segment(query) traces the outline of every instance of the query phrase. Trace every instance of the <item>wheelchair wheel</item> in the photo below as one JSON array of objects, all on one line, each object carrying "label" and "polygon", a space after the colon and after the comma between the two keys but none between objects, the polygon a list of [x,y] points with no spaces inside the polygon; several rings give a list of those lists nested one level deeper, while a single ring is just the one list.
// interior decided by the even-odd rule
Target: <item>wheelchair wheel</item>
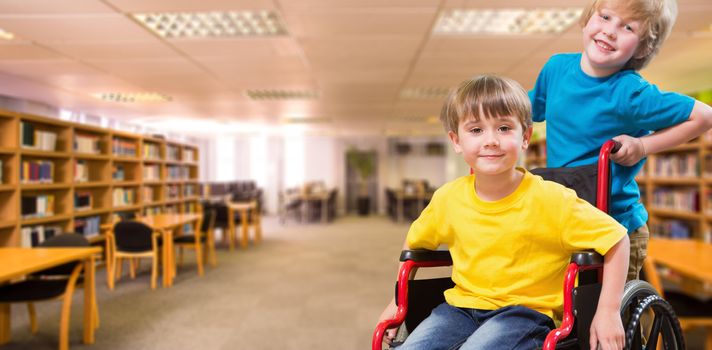
[{"label": "wheelchair wheel", "polygon": [[668,350],[686,349],[679,322],[671,306],[657,294],[656,290],[647,282],[636,280],[627,283],[623,295],[621,314],[626,332],[626,349],[657,349],[658,342],[662,334],[662,348]]}]

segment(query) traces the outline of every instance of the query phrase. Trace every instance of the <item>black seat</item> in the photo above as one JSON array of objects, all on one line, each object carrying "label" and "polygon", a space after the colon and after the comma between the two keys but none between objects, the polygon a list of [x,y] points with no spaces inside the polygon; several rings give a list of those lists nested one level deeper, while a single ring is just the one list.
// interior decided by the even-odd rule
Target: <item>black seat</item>
[{"label": "black seat", "polygon": [[212,266],[216,266],[215,242],[214,235],[214,226],[216,214],[213,206],[208,205],[203,207],[203,218],[200,225],[199,232],[195,232],[191,234],[184,234],[174,238],[174,242],[179,248],[179,262],[182,266],[183,258],[183,248],[195,249],[196,253],[199,275],[203,276],[203,261],[209,259]]},{"label": "black seat", "polygon": [[154,232],[152,228],[140,222],[132,221],[120,221],[114,225],[113,233],[111,231],[107,237],[108,248],[110,247],[109,259],[110,263],[107,268],[108,276],[109,288],[113,289],[116,279],[120,278],[121,270],[122,258],[128,258],[130,262],[130,274],[131,278],[135,278],[135,272],[134,259],[139,258],[152,258],[152,269],[151,288],[155,290],[158,270],[158,261],[162,244],[161,236],[159,232]]}]

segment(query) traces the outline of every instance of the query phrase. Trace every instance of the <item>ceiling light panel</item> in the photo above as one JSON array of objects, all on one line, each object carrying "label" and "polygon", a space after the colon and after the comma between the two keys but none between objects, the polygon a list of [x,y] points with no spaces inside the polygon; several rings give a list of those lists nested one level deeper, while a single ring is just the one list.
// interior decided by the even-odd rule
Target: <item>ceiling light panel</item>
[{"label": "ceiling light panel", "polygon": [[13,40],[14,38],[14,34],[10,32],[3,30],[5,29],[0,28],[0,39],[3,40]]},{"label": "ceiling light panel", "polygon": [[318,94],[316,91],[306,90],[247,90],[245,94],[248,97],[253,100],[280,100],[303,99],[314,99],[318,98]]},{"label": "ceiling light panel", "polygon": [[256,36],[275,36],[287,34],[286,28],[275,11],[262,11],[199,12],[157,13],[139,13],[133,14],[134,18],[146,27],[160,36],[166,38],[214,38]]},{"label": "ceiling light panel", "polygon": [[406,88],[402,90],[400,96],[404,99],[442,99],[448,96],[451,88],[433,87],[417,87],[415,88]]},{"label": "ceiling light panel", "polygon": [[173,99],[169,96],[158,93],[152,92],[143,92],[141,93],[98,93],[92,94],[93,97],[101,100],[113,102],[131,103],[150,102],[167,102]]},{"label": "ceiling light panel", "polygon": [[582,8],[563,8],[561,9],[450,9],[441,13],[433,29],[433,33],[444,35],[471,34],[550,34],[563,32],[579,19]]}]

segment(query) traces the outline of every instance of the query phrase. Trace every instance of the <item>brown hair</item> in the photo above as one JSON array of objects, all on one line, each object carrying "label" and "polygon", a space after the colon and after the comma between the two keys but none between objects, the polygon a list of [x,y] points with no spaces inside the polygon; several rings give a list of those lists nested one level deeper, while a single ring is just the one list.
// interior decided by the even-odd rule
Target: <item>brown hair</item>
[{"label": "brown hair", "polygon": [[483,117],[490,118],[506,116],[516,116],[522,125],[525,131],[532,125],[531,110],[531,105],[528,95],[521,85],[512,79],[491,75],[480,75],[464,81],[453,91],[448,96],[441,110],[440,119],[446,132],[452,131],[457,134],[459,123],[465,118],[471,118],[478,119]]},{"label": "brown hair", "polygon": [[[639,34],[640,39],[638,49],[635,54],[625,65],[622,69],[632,69],[638,71],[645,67],[659,51],[663,43],[669,35],[671,31],[677,16],[677,5],[676,0],[593,0],[584,10],[580,18],[580,23],[583,28],[593,15],[605,4],[622,9],[635,20],[641,23]],[[635,58],[639,52],[645,53],[642,57]]]}]

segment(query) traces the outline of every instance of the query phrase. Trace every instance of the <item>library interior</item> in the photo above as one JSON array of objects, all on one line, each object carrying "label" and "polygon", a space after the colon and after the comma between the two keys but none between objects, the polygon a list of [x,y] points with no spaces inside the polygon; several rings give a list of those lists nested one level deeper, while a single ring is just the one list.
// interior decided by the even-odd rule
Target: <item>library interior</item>
[{"label": "library interior", "polygon": [[[383,310],[395,294],[420,287],[399,281],[399,258],[417,262],[417,255],[400,254],[412,224],[427,211],[439,187],[477,173],[454,148],[441,119],[441,108],[464,80],[487,73],[510,78],[532,93],[555,54],[581,53],[583,76],[587,22],[580,19],[592,0],[338,0],[0,0],[0,349],[331,349],[391,349],[378,335]],[[712,350],[712,130],[695,129],[691,138],[642,156],[644,164],[625,189],[637,188],[649,231],[643,266],[635,294],[624,294],[621,311],[627,347]],[[676,19],[660,50],[636,77],[661,96],[696,101],[691,115],[712,119],[712,3],[708,0],[663,0],[676,5]],[[530,143],[516,162],[519,171],[560,166],[547,149],[547,133],[555,133],[535,116]],[[448,278],[459,260],[447,254],[447,264],[424,264],[417,277]],[[611,100],[616,91],[577,102],[565,117],[577,129],[577,113]],[[601,147],[584,133],[566,141],[574,152],[585,144],[596,152],[585,155],[594,161]],[[586,316],[579,316],[565,345],[588,335]],[[627,133],[640,140],[675,128],[614,132],[609,138]],[[585,314],[597,304],[598,293],[592,301],[573,300],[574,314]],[[588,285],[586,266],[573,291],[562,288],[562,302]],[[403,341],[412,328],[400,318],[397,341]],[[616,51],[597,37],[599,51]],[[436,304],[444,301],[441,291],[434,291]],[[595,269],[603,265],[592,252]],[[645,125],[674,125],[668,120]],[[565,285],[564,270],[556,284]],[[613,43],[617,36],[603,33]]]}]

